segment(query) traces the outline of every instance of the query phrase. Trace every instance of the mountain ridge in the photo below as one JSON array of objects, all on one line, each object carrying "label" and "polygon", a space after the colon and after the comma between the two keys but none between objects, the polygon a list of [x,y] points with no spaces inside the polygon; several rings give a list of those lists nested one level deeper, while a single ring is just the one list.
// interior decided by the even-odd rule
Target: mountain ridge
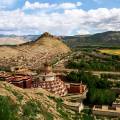
[{"label": "mountain ridge", "polygon": [[0,55],[1,53],[0,60],[0,66],[4,66],[8,65],[13,66],[19,65],[26,66],[33,69],[34,68],[40,68],[41,66],[46,60],[47,59],[51,62],[55,61],[61,57],[65,54],[66,54],[71,51],[70,48],[65,45],[61,40],[56,37],[51,35],[52,36],[45,36],[43,33],[43,35],[34,41],[30,42],[26,42],[26,43],[15,46],[1,46],[0,49]]},{"label": "mountain ridge", "polygon": [[96,45],[100,46],[98,45],[103,46],[120,46],[120,31],[107,31],[107,32],[92,34],[94,35],[88,35],[80,36],[82,35],[68,36],[62,37],[62,38],[68,46],[73,47],[73,48],[79,46],[96,46]]},{"label": "mountain ridge", "polygon": [[[57,36],[55,37],[54,35],[54,37],[63,41],[69,46],[71,47],[84,46],[88,46],[86,45],[92,46],[96,45],[105,46],[110,46],[112,42],[113,47],[114,46],[116,46],[120,45],[120,31],[109,31],[105,32],[92,34],[82,35],[66,36]],[[30,43],[29,44],[34,41],[36,41],[36,40],[41,38],[43,35],[43,37],[47,35],[47,33],[50,38],[50,34],[46,32],[46,33],[39,35],[25,35],[21,36],[11,35],[0,35],[1,36],[0,38],[5,38],[7,36],[9,38],[16,38],[18,37],[23,38],[21,39],[25,41],[26,42],[22,44]],[[51,37],[53,37],[52,35]],[[4,43],[3,45],[5,45]],[[16,45],[15,43],[14,45]]]}]

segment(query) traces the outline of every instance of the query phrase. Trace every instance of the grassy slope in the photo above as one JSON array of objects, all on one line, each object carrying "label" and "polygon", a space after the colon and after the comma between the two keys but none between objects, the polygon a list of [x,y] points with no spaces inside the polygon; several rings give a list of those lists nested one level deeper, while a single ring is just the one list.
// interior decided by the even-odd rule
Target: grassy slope
[{"label": "grassy slope", "polygon": [[[71,120],[71,119],[70,115],[62,105],[61,98],[54,96],[46,91],[42,89],[30,89],[24,90],[20,88],[14,86],[5,82],[0,82],[0,114],[1,114],[0,119],[5,120],[9,118],[9,120]],[[2,108],[3,111],[1,111]],[[5,115],[6,113],[6,117]]]}]

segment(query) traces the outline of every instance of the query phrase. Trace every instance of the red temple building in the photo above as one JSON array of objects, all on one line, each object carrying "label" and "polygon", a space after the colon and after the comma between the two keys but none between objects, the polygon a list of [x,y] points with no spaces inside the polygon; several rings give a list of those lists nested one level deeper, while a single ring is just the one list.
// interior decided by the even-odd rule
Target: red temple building
[{"label": "red temple building", "polygon": [[23,75],[14,75],[16,76],[11,76],[7,78],[6,77],[6,81],[18,87],[23,88],[31,88],[32,86],[32,77],[31,76]]},{"label": "red temple building", "polygon": [[68,93],[73,93],[77,94],[75,93],[82,94],[87,90],[87,86],[82,84],[83,83],[78,84],[74,83],[71,83],[67,84]]},{"label": "red temple building", "polygon": [[[83,94],[86,90],[87,89],[86,85],[81,84],[83,83],[78,84],[72,83],[68,83],[67,85],[61,80],[65,80],[64,79],[61,75],[62,74],[57,74],[52,71],[52,67],[46,62],[44,65],[43,70],[42,68],[38,76],[34,78],[34,77],[31,76],[33,75],[28,75],[28,70],[24,69],[26,70],[21,70],[20,68],[19,72],[20,71],[19,73],[17,69],[17,71],[14,75],[10,74],[12,73],[0,72],[0,76],[1,80],[2,78],[8,82],[18,87],[23,88],[41,88],[45,89],[50,92],[61,96],[65,96],[68,93],[79,94]],[[29,74],[31,73],[30,71]],[[20,74],[23,73],[25,74]]]},{"label": "red temple building", "polygon": [[9,73],[4,72],[0,72],[0,79],[6,80],[5,81],[10,83],[18,87],[23,88],[31,88],[32,86],[32,77],[28,75],[19,74],[13,75]]}]

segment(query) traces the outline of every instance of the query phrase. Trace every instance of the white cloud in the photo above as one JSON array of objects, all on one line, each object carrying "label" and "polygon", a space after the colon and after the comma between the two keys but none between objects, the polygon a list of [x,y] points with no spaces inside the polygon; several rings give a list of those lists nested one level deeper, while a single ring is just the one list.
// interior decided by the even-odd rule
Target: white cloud
[{"label": "white cloud", "polygon": [[70,9],[78,7],[82,5],[82,3],[80,2],[76,2],[78,3],[65,3],[59,4],[55,7],[57,8],[64,9]]},{"label": "white cloud", "polygon": [[25,4],[24,9],[41,9],[50,8],[56,6],[56,4],[42,3],[37,2],[33,3],[31,3],[28,1],[26,1]]},{"label": "white cloud", "polygon": [[27,9],[47,9],[45,8],[49,9],[53,8],[51,9],[69,9],[76,8],[82,5],[82,3],[80,2],[73,3],[69,2],[57,4],[43,3],[38,2],[30,3],[28,0],[27,2],[26,0],[25,5],[23,8],[24,10]]},{"label": "white cloud", "polygon": [[13,34],[30,34],[41,33],[46,31],[50,32],[54,34],[65,35],[80,34],[84,34],[99,31],[116,30],[120,30],[120,9],[118,8],[108,9],[104,8],[100,8],[98,9],[86,11],[81,9],[74,9],[64,10],[64,12],[57,12],[59,11],[48,13],[42,13],[40,12],[36,14],[25,13],[24,11],[19,9],[12,11],[0,11],[0,17],[1,15],[0,24],[0,33]]},{"label": "white cloud", "polygon": [[83,30],[79,30],[78,29],[77,34],[83,35],[90,34],[90,32],[86,30],[82,29]]},{"label": "white cloud", "polygon": [[14,5],[17,1],[18,0],[0,0],[0,9],[8,8]]}]

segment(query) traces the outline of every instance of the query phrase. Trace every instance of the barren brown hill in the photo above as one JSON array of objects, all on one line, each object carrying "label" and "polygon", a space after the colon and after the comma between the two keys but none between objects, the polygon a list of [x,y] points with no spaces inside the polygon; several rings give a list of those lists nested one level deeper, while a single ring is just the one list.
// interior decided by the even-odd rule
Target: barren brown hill
[{"label": "barren brown hill", "polygon": [[47,60],[52,63],[54,63],[59,59],[69,52],[70,52],[70,50],[59,38],[49,34],[50,33],[44,33],[35,41],[25,43],[18,46],[1,46],[0,49],[0,66],[26,66],[32,69],[36,69],[42,66],[40,65],[42,64]]}]

